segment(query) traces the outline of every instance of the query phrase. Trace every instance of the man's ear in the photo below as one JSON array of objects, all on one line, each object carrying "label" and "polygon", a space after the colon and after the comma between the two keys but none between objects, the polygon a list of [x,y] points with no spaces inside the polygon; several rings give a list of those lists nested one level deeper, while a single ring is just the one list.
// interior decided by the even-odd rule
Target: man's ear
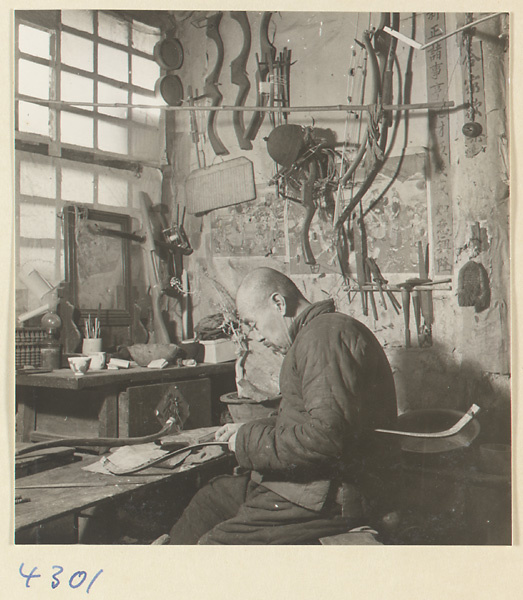
[{"label": "man's ear", "polygon": [[276,306],[278,310],[282,315],[282,316],[286,316],[287,312],[287,305],[285,297],[279,293],[276,292],[272,294],[270,298],[272,303]]}]

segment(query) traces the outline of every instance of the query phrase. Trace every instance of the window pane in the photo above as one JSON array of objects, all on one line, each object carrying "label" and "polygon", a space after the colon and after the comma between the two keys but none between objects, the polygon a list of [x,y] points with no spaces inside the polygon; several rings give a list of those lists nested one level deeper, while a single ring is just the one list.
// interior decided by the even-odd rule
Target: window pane
[{"label": "window pane", "polygon": [[56,210],[54,206],[48,206],[26,202],[20,202],[20,236],[29,238],[46,239],[54,239],[56,235]]},{"label": "window pane", "polygon": [[[55,252],[54,248],[40,248],[28,247],[21,244],[20,249],[20,264],[22,268],[26,267],[30,270],[34,269],[52,284],[58,283],[58,281],[55,272]],[[31,294],[29,298],[36,300],[35,294]],[[61,271],[60,280],[63,276],[64,271],[62,268]],[[38,306],[35,302],[34,306]]]},{"label": "window pane", "polygon": [[98,33],[100,37],[107,39],[119,44],[128,45],[128,24],[112,16],[102,12],[98,12]]},{"label": "window pane", "polygon": [[18,105],[19,106],[18,115],[18,131],[25,132],[34,133],[46,136],[50,136],[49,110],[47,107],[20,101]]},{"label": "window pane", "polygon": [[56,172],[54,166],[25,160],[21,160],[19,169],[20,177],[20,192],[22,195],[52,198],[56,198]]},{"label": "window pane", "polygon": [[127,82],[129,77],[128,55],[126,52],[119,50],[100,44],[98,47],[98,72],[106,77],[120,81]]},{"label": "window pane", "polygon": [[151,90],[154,90],[155,84],[160,75],[160,70],[159,66],[155,61],[136,56],[132,56],[132,84]]},{"label": "window pane", "polygon": [[153,55],[154,45],[161,39],[161,37],[157,29],[148,26],[142,23],[134,22],[132,30],[132,47],[145,53]]},{"label": "window pane", "polygon": [[101,204],[120,207],[128,207],[128,183],[126,180],[113,176],[100,174],[98,184],[98,203]]},{"label": "window pane", "polygon": [[[158,126],[160,118],[160,109],[142,108],[132,108],[132,120],[146,125],[155,127]],[[135,105],[158,105],[158,101],[156,97],[133,93],[132,96],[132,103]]]},{"label": "window pane", "polygon": [[125,127],[102,121],[98,121],[98,148],[105,151],[124,154],[128,154],[128,132],[126,127]]},{"label": "window pane", "polygon": [[19,60],[19,76],[18,89],[19,93],[38,98],[45,99],[49,99],[50,81],[50,68],[46,66],[22,59]]},{"label": "window pane", "polygon": [[[70,102],[78,101],[83,102],[93,102],[93,81],[87,78],[62,71],[61,76],[61,99]],[[81,106],[82,110],[93,110],[93,107],[85,106]]]},{"label": "window pane", "polygon": [[61,112],[61,142],[88,147],[93,147],[93,121],[91,118],[67,112]]},{"label": "window pane", "polygon": [[93,193],[94,187],[94,177],[93,173],[65,167],[62,167],[62,173],[61,194],[62,200],[85,203],[94,203]]},{"label": "window pane", "polygon": [[44,31],[26,25],[20,24],[19,29],[19,51],[43,58],[50,58],[50,44],[51,36],[49,32]]},{"label": "window pane", "polygon": [[63,63],[68,65],[77,67],[83,70],[93,72],[93,45],[92,41],[70,34],[66,32],[62,32],[61,41],[61,58]]},{"label": "window pane", "polygon": [[[127,91],[122,89],[99,82],[98,85],[98,103],[121,103],[126,104],[128,101],[128,95]],[[126,108],[113,108],[99,107],[98,110],[101,113],[111,115],[119,118],[126,119],[128,115],[128,112]]]},{"label": "window pane", "polygon": [[156,129],[135,126],[133,129],[132,146],[129,153],[134,157],[154,161],[158,161],[162,160],[162,156],[164,151],[162,147],[163,143],[163,132]]},{"label": "window pane", "polygon": [[62,23],[69,26],[89,33],[93,33],[93,16],[92,11],[86,10],[61,10],[61,17]]}]

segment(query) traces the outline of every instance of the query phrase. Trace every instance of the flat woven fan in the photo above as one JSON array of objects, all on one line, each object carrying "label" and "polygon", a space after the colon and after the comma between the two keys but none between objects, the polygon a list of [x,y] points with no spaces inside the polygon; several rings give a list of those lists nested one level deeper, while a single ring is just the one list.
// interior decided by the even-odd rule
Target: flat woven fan
[{"label": "flat woven fan", "polygon": [[213,166],[195,170],[188,175],[185,183],[187,210],[190,214],[200,215],[216,209],[237,204],[255,199],[256,197],[253,163],[245,157],[239,157]]},{"label": "flat woven fan", "polygon": [[477,313],[486,309],[490,304],[491,295],[489,277],[485,267],[480,263],[469,261],[460,269],[458,277],[458,302],[459,306],[474,306]]}]

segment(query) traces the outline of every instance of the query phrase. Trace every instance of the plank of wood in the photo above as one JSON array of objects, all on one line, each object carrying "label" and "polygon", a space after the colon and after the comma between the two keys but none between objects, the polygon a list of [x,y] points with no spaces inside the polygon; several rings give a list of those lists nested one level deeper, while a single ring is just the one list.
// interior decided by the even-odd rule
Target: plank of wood
[{"label": "plank of wood", "polygon": [[[24,455],[16,459],[15,470],[15,478],[19,478],[27,476],[70,463],[75,460],[74,452],[74,448],[68,448],[61,447],[44,449],[32,455]],[[32,445],[27,443],[16,443],[16,450]]]},{"label": "plank of wood", "polygon": [[70,369],[62,369],[47,373],[27,375],[21,374],[16,376],[17,394],[20,393],[18,388],[29,387],[44,387],[56,389],[68,389],[75,390],[88,389],[111,385],[125,386],[149,382],[156,383],[186,379],[192,379],[233,372],[235,367],[235,362],[212,364],[199,364],[193,367],[169,367],[160,370],[143,367],[134,367],[129,369],[115,370],[105,370],[94,372],[88,372],[84,377],[75,377]]},{"label": "plank of wood", "polygon": [[90,472],[83,470],[82,466],[98,461],[98,458],[90,458],[82,461],[26,477],[19,481],[21,485],[48,485],[69,483],[74,484],[87,484],[91,487],[73,487],[69,488],[59,487],[46,488],[23,493],[23,497],[29,497],[31,501],[15,506],[15,530],[19,530],[30,527],[64,516],[77,513],[84,508],[105,503],[111,499],[129,493],[138,488],[149,486],[170,476],[165,470],[153,469],[146,475],[140,473],[130,476],[109,476]]},{"label": "plank of wood", "polygon": [[[19,481],[22,486],[60,484],[60,487],[51,487],[29,490],[19,490],[22,496],[31,500],[15,506],[15,531],[17,532],[69,515],[77,514],[85,509],[127,496],[137,489],[148,489],[172,479],[179,480],[183,486],[186,477],[214,476],[232,468],[231,455],[223,455],[206,463],[192,465],[190,469],[180,473],[152,466],[147,471],[125,476],[105,475],[83,470],[82,467],[97,462],[99,458],[84,458],[82,461],[26,477]],[[63,487],[64,484],[79,484],[73,487]]]}]

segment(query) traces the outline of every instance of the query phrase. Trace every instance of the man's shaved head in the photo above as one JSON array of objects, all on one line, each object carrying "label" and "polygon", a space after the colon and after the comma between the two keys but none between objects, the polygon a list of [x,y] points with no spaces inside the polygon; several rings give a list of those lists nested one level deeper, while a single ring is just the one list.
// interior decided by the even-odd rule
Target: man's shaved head
[{"label": "man's shaved head", "polygon": [[272,296],[276,293],[281,295],[286,300],[289,316],[294,316],[296,311],[296,306],[306,300],[292,280],[282,273],[271,268],[266,267],[262,267],[254,270],[247,274],[241,283],[237,291],[236,302],[239,313],[243,316],[252,316],[262,307],[266,306]]}]

